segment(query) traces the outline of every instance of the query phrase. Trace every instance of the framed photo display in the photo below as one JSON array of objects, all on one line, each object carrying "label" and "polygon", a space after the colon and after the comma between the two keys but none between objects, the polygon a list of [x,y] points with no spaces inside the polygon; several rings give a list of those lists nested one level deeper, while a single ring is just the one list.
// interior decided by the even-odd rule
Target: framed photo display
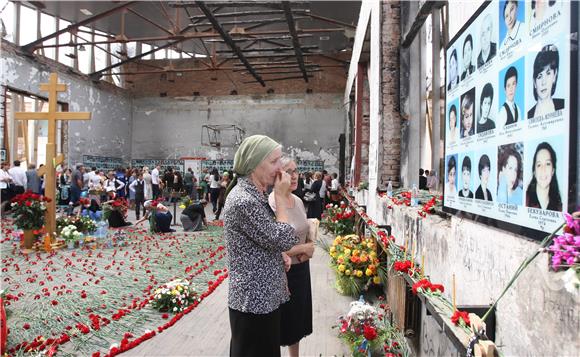
[{"label": "framed photo display", "polygon": [[578,2],[562,0],[548,1],[492,1],[484,3],[450,42],[446,48],[446,85],[444,210],[454,214],[461,214],[539,240],[563,223],[563,213],[574,210],[578,200],[576,187],[578,158]]}]

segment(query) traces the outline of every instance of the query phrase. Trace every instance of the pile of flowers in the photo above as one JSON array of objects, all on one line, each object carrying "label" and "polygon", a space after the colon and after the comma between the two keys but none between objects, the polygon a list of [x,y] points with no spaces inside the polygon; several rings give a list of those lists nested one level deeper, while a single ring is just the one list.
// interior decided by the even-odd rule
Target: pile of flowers
[{"label": "pile of flowers", "polygon": [[322,222],[326,227],[329,231],[337,235],[341,235],[350,234],[354,232],[355,213],[344,201],[340,201],[340,205],[332,204],[327,204],[325,213]]},{"label": "pile of flowers", "polygon": [[27,192],[17,195],[11,200],[11,205],[15,223],[18,228],[26,230],[40,230],[44,225],[46,206],[46,204],[52,200],[47,197],[28,191]]},{"label": "pile of flowers", "polygon": [[551,267],[556,271],[565,271],[561,278],[564,281],[566,290],[574,294],[580,294],[580,214],[577,213],[575,217],[569,214],[565,214],[566,222],[564,229],[563,234],[555,237],[551,246],[547,250],[552,254]]},{"label": "pile of flowers", "polygon": [[379,276],[386,277],[386,267],[382,266],[376,253],[377,245],[375,240],[371,238],[362,238],[355,234],[351,234],[344,236],[337,236],[328,250],[331,257],[331,264],[337,275],[337,290],[346,295],[357,296],[363,291],[373,284],[378,285],[383,279]]},{"label": "pile of flowers", "polygon": [[440,284],[435,284],[431,283],[428,279],[422,279],[413,284],[412,289],[413,293],[416,294],[421,293],[426,294],[430,293],[431,294],[439,294],[439,295],[444,292],[444,286]]},{"label": "pile of flowers", "polygon": [[380,303],[380,310],[365,302],[361,295],[360,300],[350,303],[350,309],[346,317],[341,316],[338,321],[339,337],[350,347],[353,356],[359,357],[374,355],[379,355],[403,357],[410,355],[410,350],[407,345],[403,335],[393,326],[388,321],[385,317],[385,313],[389,312],[388,306]]},{"label": "pile of flowers", "polygon": [[187,195],[183,197],[182,197],[180,201],[179,208],[184,209],[189,206],[193,203],[193,200]]},{"label": "pile of flowers", "polygon": [[61,233],[63,228],[70,225],[74,225],[80,233],[89,233],[93,232],[98,228],[94,220],[87,216],[73,216],[65,217],[67,216],[62,216],[57,218],[56,222],[57,228],[57,234]]},{"label": "pile of flowers", "polygon": [[118,211],[125,215],[128,209],[129,205],[126,199],[122,197],[118,197],[112,201],[108,201],[103,204],[103,215],[104,219],[108,219],[112,211]]},{"label": "pile of flowers", "polygon": [[[433,194],[423,190],[420,190],[417,199],[420,206],[422,202],[424,202],[417,212],[419,216],[425,218],[429,214],[434,214],[438,210],[440,210],[443,202],[443,196],[437,194]],[[392,205],[407,206],[411,206],[412,198],[412,192],[405,189],[399,189],[393,193],[392,197],[388,198],[387,208],[392,210]],[[386,193],[381,193],[380,197],[387,197]]]},{"label": "pile of flowers", "polygon": [[197,295],[194,290],[190,287],[190,282],[185,279],[176,279],[155,290],[151,304],[151,306],[161,312],[169,312],[176,313],[184,311],[184,309],[195,301],[200,301],[197,297]]},{"label": "pile of flowers", "polygon": [[67,243],[73,243],[77,241],[82,237],[82,233],[78,231],[76,226],[71,224],[71,225],[66,226],[61,230],[60,235]]}]

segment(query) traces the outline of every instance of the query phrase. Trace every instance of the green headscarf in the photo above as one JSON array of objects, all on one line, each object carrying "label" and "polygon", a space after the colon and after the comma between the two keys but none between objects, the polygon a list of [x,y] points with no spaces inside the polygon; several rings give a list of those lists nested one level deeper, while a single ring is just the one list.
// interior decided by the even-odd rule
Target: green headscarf
[{"label": "green headscarf", "polygon": [[234,186],[236,186],[238,177],[241,176],[246,176],[252,172],[269,154],[281,145],[267,136],[261,135],[254,135],[244,139],[237,151],[234,158],[234,177],[228,186],[226,192],[226,197]]},{"label": "green headscarf", "polygon": [[267,136],[261,135],[254,135],[244,139],[237,151],[234,158],[234,172],[241,176],[245,176],[249,174],[273,151],[281,145]]}]

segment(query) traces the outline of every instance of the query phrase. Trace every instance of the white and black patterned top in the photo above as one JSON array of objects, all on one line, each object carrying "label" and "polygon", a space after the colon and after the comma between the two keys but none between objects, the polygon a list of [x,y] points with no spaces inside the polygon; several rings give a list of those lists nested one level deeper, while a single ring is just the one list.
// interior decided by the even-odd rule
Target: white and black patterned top
[{"label": "white and black patterned top", "polygon": [[230,308],[241,312],[257,314],[266,314],[272,312],[289,299],[284,264],[281,253],[290,249],[298,242],[294,229],[290,224],[277,222],[268,202],[268,197],[258,189],[248,178],[240,177],[237,184],[228,195],[224,208],[224,231],[228,255],[229,271],[229,290],[228,303]]}]

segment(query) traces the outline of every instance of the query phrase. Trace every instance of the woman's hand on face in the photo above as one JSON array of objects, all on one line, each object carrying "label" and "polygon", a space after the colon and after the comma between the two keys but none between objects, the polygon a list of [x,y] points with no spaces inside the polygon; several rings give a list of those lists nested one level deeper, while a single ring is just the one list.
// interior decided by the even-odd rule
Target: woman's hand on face
[{"label": "woman's hand on face", "polygon": [[274,190],[275,194],[285,196],[290,192],[291,183],[291,179],[289,174],[284,171],[280,171],[277,175],[274,186]]}]

